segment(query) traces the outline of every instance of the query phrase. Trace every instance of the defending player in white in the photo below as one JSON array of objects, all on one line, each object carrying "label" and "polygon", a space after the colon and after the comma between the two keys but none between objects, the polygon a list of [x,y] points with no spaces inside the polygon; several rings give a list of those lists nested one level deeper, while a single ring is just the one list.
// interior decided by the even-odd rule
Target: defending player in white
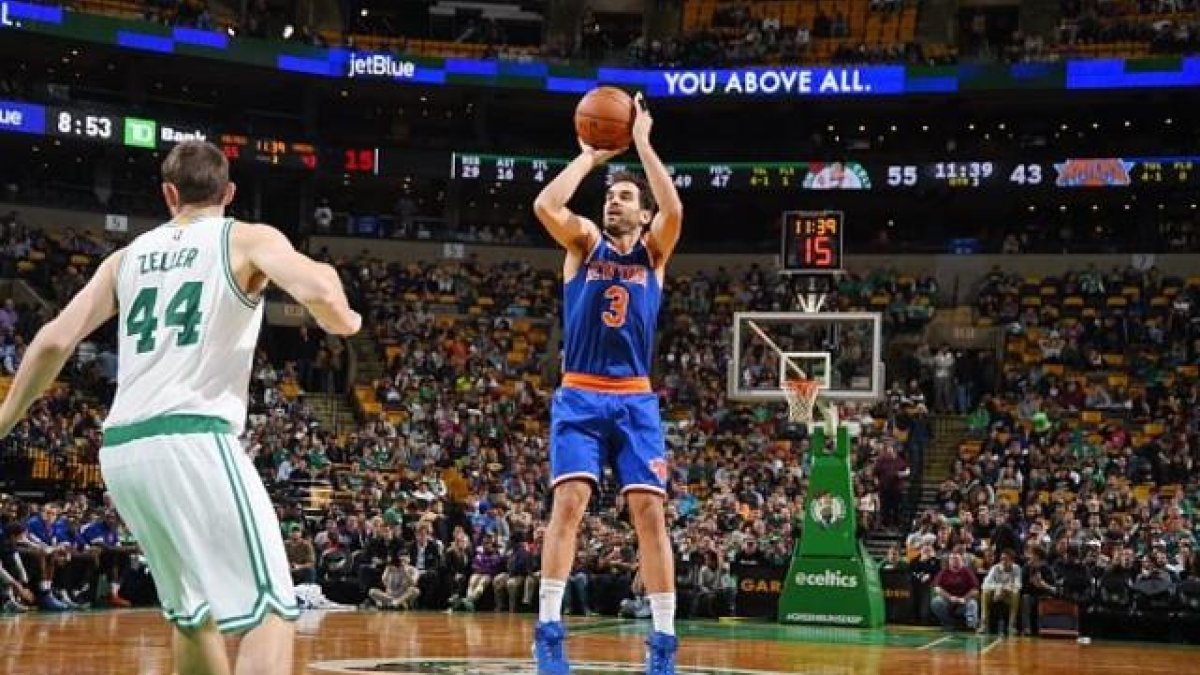
[{"label": "defending player in white", "polygon": [[[263,314],[262,292],[273,281],[308,308],[324,331],[347,336],[359,330],[362,318],[350,308],[335,269],[296,252],[283,234],[268,226],[238,222],[223,215],[235,194],[226,159],[213,144],[187,141],[175,147],[164,162],[162,191],[173,220],[137,237],[131,245],[107,258],[84,288],[32,341],[8,396],[0,408],[0,435],[8,435],[35,399],[46,390],[83,339],[117,314],[119,349],[118,390],[105,426],[105,441],[100,456],[103,477],[121,515],[141,545],[153,572],[164,615],[175,627],[176,670],[182,675],[291,673],[296,603],[279,527],[265,488],[237,441],[246,419],[249,377]],[[222,632],[242,636],[233,665],[227,657]]]}]

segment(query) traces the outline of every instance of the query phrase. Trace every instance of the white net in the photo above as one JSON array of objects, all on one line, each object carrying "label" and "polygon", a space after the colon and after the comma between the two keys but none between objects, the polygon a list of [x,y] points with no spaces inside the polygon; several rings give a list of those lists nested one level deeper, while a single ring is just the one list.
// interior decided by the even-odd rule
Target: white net
[{"label": "white net", "polygon": [[820,391],[822,387],[820,381],[803,378],[794,378],[786,381],[782,388],[789,406],[789,420],[794,423],[804,424],[811,429],[817,423],[815,413],[819,412],[826,432],[831,434],[836,432],[839,422],[839,411],[836,403],[820,400]]},{"label": "white net", "polygon": [[809,424],[813,422],[813,415],[821,384],[817,380],[799,379],[792,379],[785,382],[783,388],[789,407],[789,419],[795,423]]}]

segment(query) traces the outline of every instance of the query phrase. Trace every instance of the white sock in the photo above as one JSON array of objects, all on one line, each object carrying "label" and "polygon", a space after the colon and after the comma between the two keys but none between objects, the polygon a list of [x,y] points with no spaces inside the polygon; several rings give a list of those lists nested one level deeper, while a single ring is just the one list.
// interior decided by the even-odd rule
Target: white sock
[{"label": "white sock", "polygon": [[671,635],[675,635],[675,627],[674,623],[676,610],[676,594],[672,593],[660,593],[648,595],[651,607],[654,631]]},{"label": "white sock", "polygon": [[543,578],[540,582],[539,597],[539,622],[561,622],[563,598],[565,593],[565,580]]},{"label": "white sock", "polygon": [[44,580],[39,583],[39,587],[41,591],[45,592],[49,592],[52,586],[50,581]]}]

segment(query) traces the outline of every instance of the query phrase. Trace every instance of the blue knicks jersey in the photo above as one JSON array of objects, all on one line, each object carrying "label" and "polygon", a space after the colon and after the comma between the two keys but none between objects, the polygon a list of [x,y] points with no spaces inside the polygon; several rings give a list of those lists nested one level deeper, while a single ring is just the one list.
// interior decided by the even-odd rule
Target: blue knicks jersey
[{"label": "blue knicks jersey", "polygon": [[564,285],[564,324],[565,372],[613,378],[649,377],[655,341],[655,330],[663,293],[644,242],[640,240],[628,254],[620,253],[603,237],[574,277]]}]

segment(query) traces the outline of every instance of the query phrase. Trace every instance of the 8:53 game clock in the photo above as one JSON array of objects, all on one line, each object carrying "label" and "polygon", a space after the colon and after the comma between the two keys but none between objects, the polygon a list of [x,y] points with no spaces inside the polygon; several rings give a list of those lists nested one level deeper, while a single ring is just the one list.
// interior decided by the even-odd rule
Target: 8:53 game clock
[{"label": "8:53 game clock", "polygon": [[844,217],[841,211],[790,211],[783,214],[781,254],[784,272],[803,274],[833,273],[842,271],[843,255]]},{"label": "8:53 game clock", "polygon": [[124,122],[121,116],[101,112],[77,110],[65,108],[51,108],[47,120],[47,131],[52,135],[73,138],[80,138],[112,144],[121,144]]}]

